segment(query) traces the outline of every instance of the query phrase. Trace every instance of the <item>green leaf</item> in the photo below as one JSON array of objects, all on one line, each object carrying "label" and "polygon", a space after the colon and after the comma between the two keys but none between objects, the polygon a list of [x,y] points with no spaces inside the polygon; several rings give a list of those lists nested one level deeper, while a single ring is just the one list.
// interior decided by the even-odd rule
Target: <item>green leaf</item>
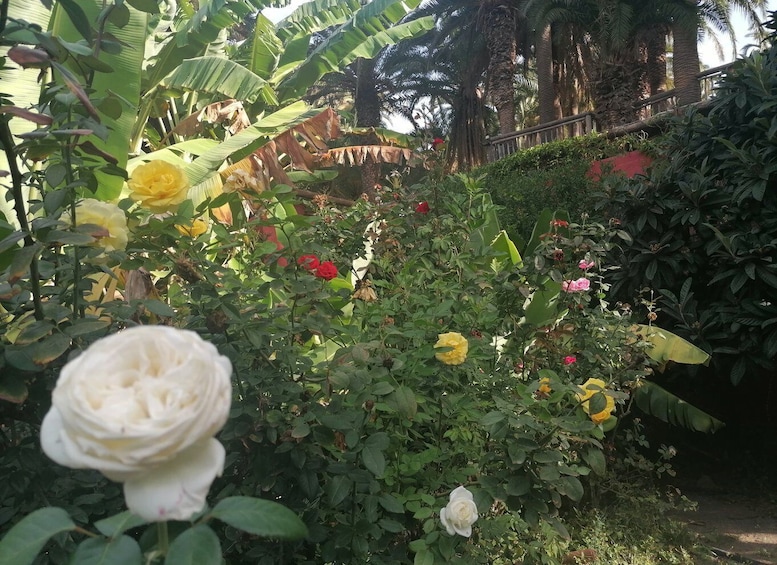
[{"label": "green leaf", "polygon": [[[523,256],[528,257],[533,254],[539,245],[543,234],[548,233],[552,230],[551,225],[551,221],[555,219],[569,221],[569,217],[567,213],[562,211],[553,212],[552,210],[546,208],[541,212],[532,232],[530,239],[523,251]],[[558,232],[568,236],[568,230],[561,228]]]},{"label": "green leaf", "polygon": [[387,397],[399,413],[410,419],[414,418],[417,412],[417,402],[415,395],[411,389],[405,386],[400,386],[392,393]]},{"label": "green leaf", "polygon": [[72,337],[79,336],[102,330],[109,327],[111,324],[111,320],[101,319],[76,319],[70,326],[65,328],[63,332]]},{"label": "green leaf", "polygon": [[[126,26],[119,28],[109,22],[104,30],[112,35],[124,46],[119,54],[112,54],[102,51],[99,60],[113,68],[114,73],[95,72],[91,87],[90,98],[96,100],[111,95],[125,102],[125,107],[120,117],[114,120],[107,116],[103,116],[110,124],[107,140],[103,141],[94,136],[88,137],[98,149],[116,158],[118,167],[125,169],[130,148],[130,138],[137,116],[137,106],[140,101],[140,83],[146,38],[148,31],[148,13],[131,8],[129,21]],[[54,7],[49,29],[54,34],[68,41],[77,41],[81,35],[59,7],[58,2]],[[98,188],[94,197],[104,200],[113,200],[119,196],[124,182],[122,178],[97,171]],[[79,4],[83,10],[87,22],[94,22],[103,7],[103,0],[79,0]]]},{"label": "green leaf", "polygon": [[127,536],[122,536],[114,539],[98,538],[90,538],[79,544],[71,559],[72,563],[80,565],[143,565],[143,558],[141,548],[135,540]]},{"label": "green leaf", "polygon": [[98,521],[94,524],[98,531],[109,537],[114,537],[130,529],[137,527],[146,523],[145,520],[132,514],[128,510],[111,517]]},{"label": "green leaf", "polygon": [[666,330],[653,326],[637,325],[636,331],[642,339],[653,345],[647,351],[648,355],[653,359],[661,363],[669,361],[687,364],[705,364],[710,358],[709,354],[682,338]]},{"label": "green leaf", "polygon": [[[38,103],[41,91],[41,87],[38,81],[38,73],[33,69],[22,69],[13,64],[0,69],[0,79],[1,89],[5,94],[10,94],[15,105],[24,108],[29,108]],[[21,19],[46,29],[50,16],[50,11],[40,1],[30,2],[25,0],[11,1],[8,7],[8,16],[12,18]],[[9,124],[12,133],[16,135],[32,131],[36,128],[35,124],[23,119],[12,119]],[[0,217],[14,218],[12,203],[0,197]],[[5,151],[0,151],[0,170],[8,172],[9,168]],[[4,57],[9,47],[0,46],[0,57]],[[26,171],[22,166],[22,172]]]},{"label": "green leaf", "polygon": [[584,460],[596,475],[604,476],[606,472],[606,461],[603,453],[601,450],[594,447],[589,447],[582,454]]},{"label": "green leaf", "polygon": [[150,312],[163,317],[175,317],[175,311],[169,306],[161,301],[152,299],[149,299],[142,301],[143,304]]},{"label": "green leaf", "polygon": [[635,402],[641,410],[658,418],[665,422],[692,430],[707,433],[713,432],[723,427],[725,423],[684,401],[656,384],[649,381],[642,381],[639,387],[635,388],[633,392]]},{"label": "green leaf", "polygon": [[558,489],[560,493],[565,495],[574,501],[577,501],[581,500],[584,494],[584,489],[582,484],[577,477],[569,476],[565,476],[560,479],[559,489]]},{"label": "green leaf", "polygon": [[201,524],[189,529],[180,534],[170,545],[165,560],[165,565],[221,565],[222,559],[222,552],[218,536],[207,525]]},{"label": "green leaf", "polygon": [[217,93],[227,97],[252,103],[259,99],[269,105],[278,105],[274,92],[267,82],[238,63],[225,58],[212,56],[204,56],[185,60],[172,72],[161,81],[160,86],[162,87],[208,93]]},{"label": "green leaf", "polygon": [[61,532],[74,530],[76,526],[64,509],[53,507],[47,507],[35,511],[25,517],[10,530],[0,542],[0,553],[3,565],[29,565],[51,537]]},{"label": "green leaf", "polygon": [[20,375],[16,375],[3,371],[0,375],[0,399],[17,404],[23,403],[28,398],[28,390],[24,380]]},{"label": "green leaf", "polygon": [[[421,0],[375,0],[365,5],[348,20],[322,42],[290,73],[289,68],[295,64],[285,64],[282,57],[280,72],[283,76],[278,87],[280,101],[297,99],[312,85],[324,75],[333,72],[341,72],[342,68],[359,58],[373,58],[386,46],[394,44],[401,40],[419,36],[434,27],[434,17],[428,16],[402,23],[397,22],[419,4]],[[281,78],[276,74],[275,80]]]},{"label": "green leaf", "polygon": [[297,515],[284,506],[275,502],[251,497],[238,496],[222,499],[210,513],[210,516],[218,519],[236,528],[249,533],[265,537],[294,540],[303,539],[308,535],[307,528]]},{"label": "green leaf", "polygon": [[131,6],[137,10],[151,14],[155,14],[159,13],[159,9],[157,0],[125,0],[126,3]]},{"label": "green leaf", "polygon": [[524,321],[536,327],[544,326],[555,322],[562,311],[566,311],[566,307],[559,304],[559,298],[561,290],[561,284],[548,279],[542,288],[536,289],[528,299],[524,309]]},{"label": "green leaf", "polygon": [[64,9],[73,25],[83,39],[91,40],[92,36],[92,32],[90,24],[93,18],[88,18],[81,7],[72,0],[61,0],[57,3]]},{"label": "green leaf", "polygon": [[386,460],[381,450],[377,448],[366,446],[361,452],[362,461],[367,469],[377,477],[380,477],[384,474],[386,466]]},{"label": "green leaf", "polygon": [[333,479],[326,484],[326,489],[330,504],[333,506],[337,506],[339,504],[349,496],[353,483],[348,477],[340,475],[331,478]]},{"label": "green leaf", "polygon": [[520,254],[516,246],[507,234],[506,230],[501,230],[494,240],[491,243],[491,247],[498,252],[505,255],[506,259],[509,259],[511,265],[520,265],[522,261]]}]

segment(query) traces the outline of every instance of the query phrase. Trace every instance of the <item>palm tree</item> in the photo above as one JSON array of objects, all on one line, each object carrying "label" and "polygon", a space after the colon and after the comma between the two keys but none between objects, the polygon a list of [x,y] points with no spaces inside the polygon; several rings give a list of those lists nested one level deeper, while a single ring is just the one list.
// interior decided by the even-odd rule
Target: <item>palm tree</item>
[{"label": "palm tree", "polygon": [[735,8],[741,10],[753,30],[760,28],[760,20],[766,7],[766,0],[683,0],[675,0],[676,11],[674,21],[671,28],[673,41],[673,72],[678,104],[683,105],[699,101],[701,97],[700,86],[696,75],[700,72],[700,65],[698,49],[698,41],[700,34],[713,30],[730,34],[732,30],[730,15]]},{"label": "palm tree", "polygon": [[489,58],[485,42],[475,23],[479,8],[468,0],[431,0],[418,15],[434,14],[438,20],[434,31],[418,41],[406,41],[390,50],[382,66],[387,80],[394,85],[398,111],[413,121],[417,106],[427,101],[450,108],[450,123],[448,132],[448,166],[450,170],[466,170],[484,163],[485,123],[486,111],[483,84]]},{"label": "palm tree", "polygon": [[510,133],[516,130],[514,99],[515,95],[515,78],[517,67],[517,42],[516,38],[517,12],[516,3],[511,0],[480,0],[478,19],[480,29],[485,37],[489,55],[488,70],[488,81],[489,93],[498,112],[500,133]]}]

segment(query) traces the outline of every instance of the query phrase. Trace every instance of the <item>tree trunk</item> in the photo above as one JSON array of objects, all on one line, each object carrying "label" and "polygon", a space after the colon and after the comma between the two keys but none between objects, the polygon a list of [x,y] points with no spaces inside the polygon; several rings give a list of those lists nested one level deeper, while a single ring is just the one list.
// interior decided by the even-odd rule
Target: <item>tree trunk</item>
[{"label": "tree trunk", "polygon": [[697,30],[684,25],[674,25],[672,29],[673,41],[673,65],[674,81],[678,105],[682,106],[700,101],[701,97],[701,90],[697,75],[700,71]]},{"label": "tree trunk", "polygon": [[638,114],[634,103],[642,98],[644,79],[644,67],[640,65],[638,48],[627,48],[610,54],[606,59],[600,61],[598,71],[593,84],[592,93],[594,100],[594,105],[598,123],[604,130],[638,121]]},{"label": "tree trunk", "polygon": [[666,91],[667,72],[666,61],[666,32],[662,26],[658,26],[653,28],[648,32],[646,41],[647,67],[647,80],[649,91],[649,95],[652,96]]},{"label": "tree trunk", "polygon": [[537,68],[539,119],[540,124],[550,122],[561,117],[558,112],[556,91],[554,83],[554,75],[552,51],[551,25],[547,25],[537,32],[535,50]]},{"label": "tree trunk", "polygon": [[515,15],[512,7],[504,0],[484,4],[485,16],[482,20],[490,59],[488,71],[489,87],[489,94],[497,110],[499,121],[500,133],[511,133],[516,131],[515,108],[515,96],[514,81],[516,70],[517,50],[515,28]]},{"label": "tree trunk", "polygon": [[[375,59],[359,59],[356,64],[357,74],[357,85],[355,103],[356,123],[357,127],[377,127],[381,126],[380,99],[376,86],[375,67]],[[360,169],[361,175],[362,192],[371,200],[375,200],[376,192],[375,187],[380,182],[381,165],[368,156]],[[372,134],[366,138],[364,143],[370,145],[379,143],[378,135]]]},{"label": "tree trunk", "polygon": [[484,62],[476,57],[471,58],[461,79],[453,105],[453,116],[448,154],[448,160],[450,172],[455,172],[459,170],[467,170],[482,165],[485,161],[485,152],[484,147],[485,139],[484,101],[480,85]]}]

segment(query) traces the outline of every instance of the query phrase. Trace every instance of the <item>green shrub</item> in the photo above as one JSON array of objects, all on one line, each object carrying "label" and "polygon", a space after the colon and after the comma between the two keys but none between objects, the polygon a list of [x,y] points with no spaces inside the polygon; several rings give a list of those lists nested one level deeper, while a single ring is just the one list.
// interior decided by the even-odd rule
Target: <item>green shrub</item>
[{"label": "green shrub", "polygon": [[[627,302],[644,289],[652,289],[659,300],[659,324],[674,331],[713,354],[712,365],[718,375],[728,375],[734,385],[745,379],[773,378],[777,353],[777,309],[773,298],[777,289],[777,125],[777,47],[773,46],[737,61],[720,83],[708,116],[692,111],[669,134],[660,150],[659,163],[648,181],[617,182],[607,189],[608,215],[616,217],[634,240],[613,257],[618,268],[610,276],[616,296]],[[777,25],[774,20],[768,25],[773,31]]]},{"label": "green shrub", "polygon": [[566,210],[574,220],[582,214],[594,212],[593,200],[594,184],[586,175],[593,161],[606,158],[637,149],[648,150],[650,143],[636,136],[626,136],[610,140],[604,135],[593,134],[588,136],[573,138],[544,144],[519,152],[494,163],[488,164],[475,171],[474,175],[486,174],[486,186],[495,204],[501,207],[499,217],[501,224],[511,237],[523,241],[527,241],[537,217],[543,209]]}]

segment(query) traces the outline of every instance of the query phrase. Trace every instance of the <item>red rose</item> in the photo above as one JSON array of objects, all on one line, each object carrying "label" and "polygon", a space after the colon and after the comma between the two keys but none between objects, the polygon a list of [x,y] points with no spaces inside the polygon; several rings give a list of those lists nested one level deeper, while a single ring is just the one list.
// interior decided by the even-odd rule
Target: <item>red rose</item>
[{"label": "red rose", "polygon": [[327,280],[331,280],[338,276],[338,272],[336,266],[330,261],[325,261],[318,266],[315,270],[315,276]]},{"label": "red rose", "polygon": [[418,204],[415,210],[418,213],[423,214],[427,214],[430,210],[430,208],[428,202],[424,201]]},{"label": "red rose", "polygon": [[320,264],[319,259],[315,255],[311,254],[306,254],[308,255],[303,255],[298,258],[297,263],[304,268],[309,271],[313,271],[317,269]]},{"label": "red rose", "polygon": [[432,146],[435,151],[438,147],[445,144],[445,140],[441,138],[437,137],[435,138],[434,138],[432,142]]}]

